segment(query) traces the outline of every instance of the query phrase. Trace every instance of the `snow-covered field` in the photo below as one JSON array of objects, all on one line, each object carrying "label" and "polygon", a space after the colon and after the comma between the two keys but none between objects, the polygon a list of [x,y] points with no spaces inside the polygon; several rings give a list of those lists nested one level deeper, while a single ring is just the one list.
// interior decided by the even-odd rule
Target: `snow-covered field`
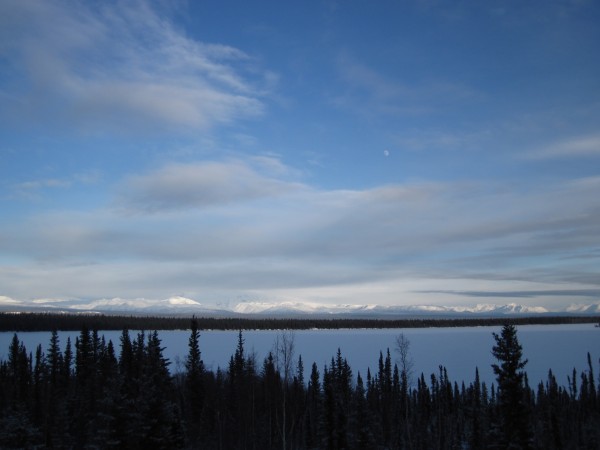
[{"label": "snow-covered field", "polygon": [[[355,376],[359,370],[364,379],[369,366],[373,374],[377,372],[379,351],[385,352],[389,348],[393,359],[398,357],[394,350],[396,336],[403,332],[410,342],[410,353],[414,361],[414,373],[418,376],[423,372],[428,382],[431,373],[438,373],[438,365],[446,366],[450,380],[468,383],[474,379],[475,367],[479,367],[481,379],[489,385],[495,380],[490,366],[494,361],[490,351],[494,343],[492,332],[499,332],[501,327],[470,327],[462,328],[379,329],[339,330],[306,330],[294,332],[295,348],[295,359],[302,355],[306,377],[315,361],[322,375],[324,364],[329,364],[339,348],[349,363]],[[546,380],[548,369],[552,369],[560,384],[565,385],[575,367],[578,374],[587,369],[587,352],[591,353],[596,379],[600,371],[600,329],[591,324],[573,325],[534,325],[518,327],[518,336],[523,347],[524,355],[529,361],[526,367],[531,386],[535,386],[542,380]],[[203,359],[207,367],[215,370],[219,367],[226,369],[230,358],[236,348],[238,336],[236,331],[205,330],[201,332],[200,343]],[[165,349],[164,354],[171,362],[172,371],[182,367],[187,351],[189,331],[159,331]],[[243,331],[246,352],[255,354],[259,371],[265,357],[274,346],[278,331]],[[50,332],[27,332],[18,334],[29,352],[34,352],[39,343],[45,351],[49,344]],[[0,359],[5,360],[13,333],[0,333]],[[118,352],[121,332],[115,331],[99,332],[113,342]],[[69,335],[73,343],[79,332],[60,332],[60,338],[63,348]],[[137,332],[133,331],[129,334],[134,338]]]}]

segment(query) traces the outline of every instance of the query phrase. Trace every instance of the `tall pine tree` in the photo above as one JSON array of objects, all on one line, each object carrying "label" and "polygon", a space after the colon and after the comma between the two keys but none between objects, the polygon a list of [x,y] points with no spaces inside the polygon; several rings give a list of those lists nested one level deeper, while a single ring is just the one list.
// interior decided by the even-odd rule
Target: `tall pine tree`
[{"label": "tall pine tree", "polygon": [[493,333],[496,344],[492,349],[493,356],[498,360],[499,364],[493,364],[492,367],[497,378],[498,386],[498,401],[501,423],[500,444],[502,448],[526,449],[530,447],[531,433],[528,414],[528,409],[524,399],[525,390],[524,385],[524,368],[528,361],[523,359],[522,347],[518,340],[516,326],[509,324],[504,324],[500,335]]}]

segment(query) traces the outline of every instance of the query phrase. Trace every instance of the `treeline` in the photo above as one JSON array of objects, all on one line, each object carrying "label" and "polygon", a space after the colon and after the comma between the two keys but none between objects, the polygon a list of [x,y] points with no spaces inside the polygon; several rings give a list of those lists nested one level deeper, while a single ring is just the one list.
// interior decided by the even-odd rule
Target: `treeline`
[{"label": "treeline", "polygon": [[550,370],[547,381],[530,387],[524,369],[525,363],[514,325],[504,325],[492,351],[498,363],[493,366],[498,383],[487,387],[474,369],[474,380],[468,384],[452,382],[444,366],[428,377],[413,375],[408,340],[399,339],[399,363],[394,363],[389,350],[379,354],[377,371],[355,375],[340,349],[322,369],[313,363],[309,380],[304,380],[304,361],[294,354],[293,332],[280,332],[272,352],[262,362],[245,350],[242,330],[227,369],[206,370],[201,357],[201,338],[196,319],[192,323],[184,369],[172,375],[157,332],[131,334],[125,328],[120,337],[118,357],[114,344],[84,327],[73,343],[68,339],[62,351],[58,332],[54,331],[46,348],[39,346],[30,353],[15,334],[9,348],[7,361],[0,361],[0,448],[4,448],[257,449],[435,449],[534,448],[545,449],[600,448],[600,401],[591,359],[588,353],[588,370],[579,374],[574,371],[567,387],[560,386]]},{"label": "treeline", "polygon": [[[499,326],[509,322],[513,325],[599,323],[599,316],[542,316],[488,318],[484,317],[468,318],[411,318],[389,319],[348,318],[338,316],[333,318],[306,318],[224,317],[205,317],[197,318],[200,329],[229,330],[280,330],[370,328],[374,329],[393,328],[458,327],[483,326]],[[162,316],[121,315],[56,313],[0,313],[0,331],[13,331],[17,332],[34,331],[78,331],[85,327],[98,330],[180,330],[189,328],[190,317]]]}]

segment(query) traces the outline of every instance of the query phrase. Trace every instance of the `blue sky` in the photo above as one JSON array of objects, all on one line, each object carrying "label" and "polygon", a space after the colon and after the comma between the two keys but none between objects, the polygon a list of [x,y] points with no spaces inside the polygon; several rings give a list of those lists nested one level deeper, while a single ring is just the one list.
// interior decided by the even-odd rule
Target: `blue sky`
[{"label": "blue sky", "polygon": [[112,298],[158,300],[181,296],[208,305],[234,305],[241,301],[403,305],[465,305],[514,302],[556,309],[579,303],[599,303],[600,292],[600,5],[593,1],[531,1],[447,2],[435,1],[245,2],[113,1],[101,2],[9,0],[0,3],[0,298],[1,302],[92,301]]}]

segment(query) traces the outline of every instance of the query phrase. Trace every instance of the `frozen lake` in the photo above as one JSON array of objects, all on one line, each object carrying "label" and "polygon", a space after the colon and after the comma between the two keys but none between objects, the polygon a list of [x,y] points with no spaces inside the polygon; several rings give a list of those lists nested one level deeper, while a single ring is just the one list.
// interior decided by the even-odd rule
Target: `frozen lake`
[{"label": "frozen lake", "polygon": [[[328,365],[339,347],[350,365],[355,377],[359,371],[364,379],[369,366],[373,375],[377,372],[379,352],[385,353],[389,347],[393,360],[397,358],[394,348],[396,336],[402,333],[410,340],[410,353],[414,362],[414,373],[417,377],[423,372],[428,382],[431,373],[438,373],[438,365],[446,366],[451,381],[470,383],[474,378],[475,368],[479,366],[480,378],[490,385],[495,379],[490,365],[495,362],[490,352],[494,343],[492,332],[500,333],[500,327],[468,327],[464,328],[314,330],[294,331],[295,349],[295,361],[301,353],[307,378],[314,361],[322,374],[324,365]],[[530,325],[518,327],[518,335],[525,356],[529,361],[526,367],[531,387],[535,387],[541,379],[545,382],[549,368],[553,370],[559,384],[566,385],[574,367],[578,374],[587,369],[587,352],[591,354],[596,378],[600,372],[600,329],[591,324],[572,325]],[[238,331],[205,330],[201,331],[200,342],[202,357],[207,368],[215,370],[219,367],[226,369],[237,344]],[[189,331],[158,331],[165,349],[164,354],[171,362],[171,369],[182,368],[187,352]],[[246,352],[255,354],[259,371],[269,351],[273,349],[278,331],[243,331]],[[24,332],[18,334],[20,340],[24,342],[29,352],[34,352],[39,343],[45,352],[50,340],[50,332]],[[0,359],[6,360],[8,348],[14,332],[1,332],[0,337]],[[118,351],[121,331],[104,331],[99,334],[112,341]],[[60,344],[64,347],[68,335],[74,343],[79,332],[60,332]],[[137,331],[130,331],[132,340],[136,335]]]}]

